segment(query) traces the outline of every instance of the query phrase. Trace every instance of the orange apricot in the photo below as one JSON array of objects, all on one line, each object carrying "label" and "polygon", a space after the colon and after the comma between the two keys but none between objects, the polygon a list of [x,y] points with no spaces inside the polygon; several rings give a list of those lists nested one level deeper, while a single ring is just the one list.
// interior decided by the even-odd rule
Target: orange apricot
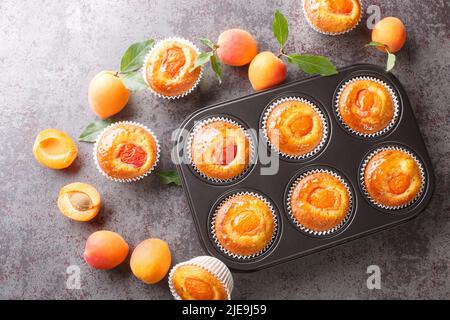
[{"label": "orange apricot", "polygon": [[279,84],[285,81],[287,69],[285,63],[279,58],[271,52],[266,51],[260,53],[254,58],[250,64],[248,71],[248,76],[254,90],[258,91],[270,88]]},{"label": "orange apricot", "polygon": [[147,284],[155,284],[161,281],[168,273],[171,263],[171,253],[168,244],[162,240],[158,239],[147,239],[139,244],[133,251],[130,262],[131,270],[136,277]]},{"label": "orange apricot", "polygon": [[76,158],[78,154],[78,150],[76,145],[72,138],[65,133],[56,129],[48,129],[41,131],[37,136],[33,148],[33,153],[36,160],[43,165],[52,169],[64,169],[70,166]]},{"label": "orange apricot", "polygon": [[71,219],[84,222],[89,221],[96,217],[101,207],[101,199],[100,195],[95,188],[87,184],[77,182],[65,186],[60,190],[58,200],[58,207],[61,213]]},{"label": "orange apricot", "polygon": [[230,29],[225,31],[219,36],[217,46],[218,46],[217,53],[220,60],[223,64],[233,66],[243,66],[251,62],[258,52],[257,43],[250,33],[244,30],[240,29]]},{"label": "orange apricot", "polygon": [[127,104],[130,96],[130,91],[125,86],[121,78],[114,71],[103,71],[98,74],[91,80],[88,91],[88,97],[90,106],[93,112],[100,118],[105,119],[110,117],[120,112]]},{"label": "orange apricot", "polygon": [[[406,30],[404,25],[401,20],[395,17],[386,17],[377,23],[372,31],[372,41],[382,43],[388,47],[389,52],[394,53],[400,50],[403,46],[406,40]],[[384,47],[376,47],[381,51],[385,51]]]},{"label": "orange apricot", "polygon": [[129,246],[119,234],[109,231],[97,231],[88,238],[86,242],[84,254],[84,258],[87,264],[96,269],[107,270],[112,269],[121,264],[127,257],[129,250]]}]

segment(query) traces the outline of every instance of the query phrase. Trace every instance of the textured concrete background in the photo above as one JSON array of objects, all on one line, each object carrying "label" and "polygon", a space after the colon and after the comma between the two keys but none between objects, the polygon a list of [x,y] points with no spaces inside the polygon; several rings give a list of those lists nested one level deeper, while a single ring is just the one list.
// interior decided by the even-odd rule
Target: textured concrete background
[{"label": "textured concrete background", "polygon": [[[0,298],[129,299],[171,299],[166,281],[154,286],[146,286],[133,277],[127,263],[115,270],[106,272],[90,270],[82,261],[85,238],[98,229],[110,229],[121,233],[132,247],[148,237],[161,237],[171,245],[174,263],[203,254],[182,188],[161,186],[155,176],[134,184],[117,184],[106,181],[95,169],[91,156],[92,145],[79,143],[79,157],[70,169],[56,172],[42,167],[33,159],[31,150],[35,136],[42,129],[55,126],[75,137],[95,118],[88,108],[87,89],[90,79],[102,69],[117,69],[122,54],[129,44],[151,37],[158,38],[177,35],[193,39],[205,36],[214,39],[226,28],[239,27],[250,30],[258,40],[261,50],[276,50],[276,43],[271,33],[272,14],[279,7],[290,21],[291,33],[288,50],[328,55],[340,67],[359,62],[384,64],[384,55],[362,47],[369,39],[365,13],[361,26],[348,35],[336,37],[321,36],[309,28],[302,14],[300,1],[266,1],[256,0],[234,1],[186,0],[181,1],[31,0],[24,1],[2,0],[0,4],[0,164]],[[408,28],[408,42],[398,57],[398,63],[394,71],[406,88],[434,164],[437,182],[435,195],[426,213],[413,222],[306,258],[252,274],[235,274],[234,299],[361,298],[450,298],[450,200],[450,143],[449,124],[450,68],[449,1],[433,1],[369,1],[362,3],[380,5],[384,16],[393,15],[401,18]],[[153,128],[163,143],[162,168],[173,168],[169,155],[171,132],[192,112],[203,106],[252,93],[244,68],[225,68],[225,81],[219,88],[211,72],[207,72],[199,90],[182,101],[172,102],[157,99],[147,92],[134,94],[128,106],[118,118],[139,121]],[[94,222],[86,224],[69,221],[58,212],[56,200],[60,187],[75,180],[94,184],[103,196],[104,205],[100,215]],[[382,269],[382,290],[369,291],[366,286],[366,268],[374,263]],[[81,268],[81,290],[66,290],[66,268],[73,263]],[[289,68],[289,80],[305,78],[305,74]]]}]

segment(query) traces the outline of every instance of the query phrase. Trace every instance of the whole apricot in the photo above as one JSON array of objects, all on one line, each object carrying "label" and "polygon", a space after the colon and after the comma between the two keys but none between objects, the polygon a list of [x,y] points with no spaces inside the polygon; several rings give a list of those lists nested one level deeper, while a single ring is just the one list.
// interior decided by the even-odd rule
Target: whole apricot
[{"label": "whole apricot", "polygon": [[107,270],[115,268],[125,260],[129,251],[129,246],[119,234],[109,231],[99,231],[94,233],[87,239],[84,254],[84,258],[87,264],[96,269]]},{"label": "whole apricot", "polygon": [[98,74],[91,80],[88,91],[88,96],[90,107],[95,114],[102,119],[108,118],[120,112],[127,104],[130,96],[130,91],[125,86],[121,78],[113,71],[103,71]]},{"label": "whole apricot", "polygon": [[89,221],[96,217],[100,209],[101,203],[101,197],[97,190],[88,184],[76,182],[65,186],[60,190],[58,200],[58,207],[62,214],[63,214],[71,219],[84,222]]},{"label": "whole apricot", "polygon": [[251,62],[258,52],[257,43],[253,37],[250,33],[244,30],[240,29],[230,29],[225,31],[219,36],[217,45],[218,47],[217,54],[221,62],[226,65],[235,66],[243,66]]},{"label": "whole apricot", "polygon": [[78,154],[77,146],[71,137],[65,133],[56,129],[47,129],[40,132],[36,138],[33,147],[33,153],[36,160],[43,165],[52,169],[64,169],[70,166],[76,158]]},{"label": "whole apricot", "polygon": [[130,262],[131,270],[136,277],[147,284],[155,284],[161,281],[168,273],[171,263],[171,253],[168,244],[162,240],[158,239],[147,239],[139,244],[133,251]]},{"label": "whole apricot", "polygon": [[[388,47],[389,52],[394,53],[400,50],[403,46],[406,40],[406,29],[402,21],[395,17],[386,17],[377,23],[372,31],[372,41],[382,43]],[[381,47],[376,47],[381,51],[385,52],[385,48]]]},{"label": "whole apricot", "polygon": [[248,71],[248,76],[254,90],[258,91],[266,89],[277,85],[285,81],[287,71],[285,63],[279,58],[271,52],[265,51],[267,52],[262,52],[255,56],[255,57],[250,64]]}]

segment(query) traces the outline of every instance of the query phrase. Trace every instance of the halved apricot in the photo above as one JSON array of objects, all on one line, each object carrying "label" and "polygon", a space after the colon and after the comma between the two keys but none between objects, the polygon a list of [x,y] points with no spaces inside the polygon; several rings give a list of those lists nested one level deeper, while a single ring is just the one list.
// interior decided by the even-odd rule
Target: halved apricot
[{"label": "halved apricot", "polygon": [[91,220],[96,217],[99,212],[101,205],[101,199],[100,195],[96,189],[90,185],[76,182],[65,186],[60,190],[58,200],[58,207],[62,214],[73,220],[85,222]]},{"label": "halved apricot", "polygon": [[33,153],[37,161],[48,168],[55,169],[64,169],[70,166],[76,158],[78,153],[78,150],[76,145],[72,138],[65,133],[56,129],[48,129],[41,131],[37,136],[33,148]]}]

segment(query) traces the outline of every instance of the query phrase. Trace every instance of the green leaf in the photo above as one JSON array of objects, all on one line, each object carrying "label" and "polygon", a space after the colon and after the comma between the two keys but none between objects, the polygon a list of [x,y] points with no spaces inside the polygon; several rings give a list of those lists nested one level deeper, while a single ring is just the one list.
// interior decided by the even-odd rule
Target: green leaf
[{"label": "green leaf", "polygon": [[329,59],[323,56],[319,56],[306,54],[292,54],[287,56],[289,62],[296,65],[300,69],[306,73],[311,74],[319,74],[325,76],[333,75],[338,73],[335,66],[333,64]]},{"label": "green leaf", "polygon": [[222,68],[221,64],[215,54],[211,58],[211,66],[213,70],[215,73],[217,79],[218,79],[220,85],[222,82]]},{"label": "green leaf", "polygon": [[198,55],[193,66],[190,71],[191,72],[200,66],[204,65],[205,64],[210,61],[211,57],[213,56],[213,52],[203,52]]},{"label": "green leaf", "polygon": [[389,72],[394,68],[396,61],[396,56],[393,54],[389,52],[388,51],[387,64],[386,71]]},{"label": "green leaf", "polygon": [[365,47],[382,47],[386,48],[388,47],[384,44],[379,42],[376,42],[372,41],[365,45]]},{"label": "green leaf", "polygon": [[215,44],[210,40],[206,38],[201,38],[200,40],[204,45],[208,47],[212,50],[216,50],[216,44]]},{"label": "green leaf", "polygon": [[120,72],[125,73],[133,72],[139,70],[143,66],[145,58],[147,54],[150,50],[154,43],[153,39],[148,40],[141,43],[136,43],[130,46],[127,50],[123,56],[121,61]]},{"label": "green leaf", "polygon": [[108,119],[97,121],[89,124],[80,135],[78,139],[81,142],[87,142],[92,143],[96,142],[96,140],[101,131],[116,121],[112,118],[108,118]]},{"label": "green leaf", "polygon": [[165,170],[167,171],[160,171],[156,173],[159,178],[160,178],[160,182],[165,185],[174,184],[178,186],[181,186],[181,180],[177,172],[175,171],[169,170]]},{"label": "green leaf", "polygon": [[288,23],[284,15],[278,10],[275,13],[274,19],[272,27],[274,36],[275,36],[281,47],[283,47],[288,39],[289,31],[288,27]]},{"label": "green leaf", "polygon": [[137,71],[125,74],[122,79],[122,80],[124,84],[129,90],[134,91],[139,91],[144,90],[148,88],[147,84],[143,78],[142,72],[138,69]]}]

